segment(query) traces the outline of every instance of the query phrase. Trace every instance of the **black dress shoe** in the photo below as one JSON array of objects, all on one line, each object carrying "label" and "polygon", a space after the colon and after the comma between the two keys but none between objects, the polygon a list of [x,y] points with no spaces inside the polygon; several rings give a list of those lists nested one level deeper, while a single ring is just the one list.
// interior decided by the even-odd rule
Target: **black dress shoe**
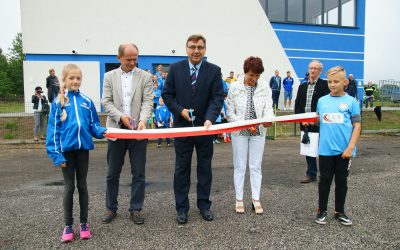
[{"label": "black dress shoe", "polygon": [[106,224],[111,222],[112,221],[116,218],[117,214],[116,212],[113,212],[109,210],[107,210],[105,215],[102,220],[103,223]]},{"label": "black dress shoe", "polygon": [[186,212],[178,212],[176,219],[179,224],[186,224],[188,221],[188,217]]},{"label": "black dress shoe", "polygon": [[214,216],[211,210],[209,209],[203,209],[205,210],[200,210],[200,214],[201,214],[204,220],[208,221],[212,221],[214,218]]},{"label": "black dress shoe", "polygon": [[140,212],[142,211],[132,211],[130,214],[130,218],[134,223],[135,224],[144,224],[144,218],[142,213]]}]

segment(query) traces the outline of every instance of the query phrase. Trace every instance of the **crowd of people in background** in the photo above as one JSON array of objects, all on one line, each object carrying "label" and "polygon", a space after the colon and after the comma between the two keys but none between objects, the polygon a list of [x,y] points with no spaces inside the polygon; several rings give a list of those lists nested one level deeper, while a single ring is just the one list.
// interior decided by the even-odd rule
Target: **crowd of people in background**
[{"label": "crowd of people in background", "polygon": [[[43,94],[41,85],[36,87],[32,100],[34,112],[34,141],[38,141],[39,138],[44,140],[45,134],[43,130],[46,116],[49,112],[50,105],[60,92],[60,83],[52,67],[49,71],[49,75],[46,79],[47,97]],[[166,81],[168,74],[166,67],[160,64],[158,65],[154,74],[152,74],[153,92],[154,97],[153,102],[153,106],[154,110],[151,118],[147,122],[147,128],[169,128],[173,127],[174,118],[172,113],[167,109],[165,105],[160,104],[161,93]],[[280,110],[279,103],[280,94],[283,86],[284,95],[283,110],[294,110],[294,103],[292,102],[293,94],[293,87],[295,83],[290,71],[286,71],[286,76],[283,80],[279,74],[279,70],[275,70],[274,75],[270,78],[269,85],[272,91],[272,106],[274,110]],[[364,88],[364,97],[362,101],[364,107],[372,109],[375,99],[374,95],[376,91],[376,87],[371,81]],[[235,75],[235,71],[230,71],[226,77],[221,79],[223,87],[225,98],[227,97],[229,86],[240,79],[240,74]],[[345,92],[358,100],[357,84],[353,74],[348,74],[348,83],[345,87]],[[225,142],[231,142],[230,132],[225,134],[216,135],[214,139],[214,144],[219,144],[221,139]],[[228,122],[226,111],[226,102],[216,122],[219,123],[224,123]],[[309,72],[307,72],[303,78],[299,80],[300,85],[305,84],[309,81]],[[167,146],[173,145],[173,139],[166,139]],[[156,145],[160,148],[162,145],[162,140],[160,139]],[[151,70],[145,68],[145,71],[151,74]]]}]

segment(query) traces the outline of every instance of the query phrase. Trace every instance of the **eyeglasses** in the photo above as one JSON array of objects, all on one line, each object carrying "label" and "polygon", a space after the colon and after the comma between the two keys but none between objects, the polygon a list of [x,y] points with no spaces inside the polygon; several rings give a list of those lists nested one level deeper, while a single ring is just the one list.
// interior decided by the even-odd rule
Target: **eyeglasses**
[{"label": "eyeglasses", "polygon": [[206,48],[204,47],[206,46],[197,46],[191,45],[193,46],[186,47],[189,48],[191,50],[196,50],[196,49],[200,51]]},{"label": "eyeglasses", "polygon": [[320,70],[322,68],[316,67],[309,67],[309,70]]}]

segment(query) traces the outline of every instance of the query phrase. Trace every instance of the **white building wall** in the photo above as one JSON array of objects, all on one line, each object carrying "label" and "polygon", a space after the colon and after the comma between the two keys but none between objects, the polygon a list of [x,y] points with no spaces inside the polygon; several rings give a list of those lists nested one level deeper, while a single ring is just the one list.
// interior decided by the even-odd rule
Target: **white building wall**
[{"label": "white building wall", "polygon": [[[257,56],[263,59],[265,70],[262,78],[269,79],[277,68],[284,77],[287,70],[294,71],[258,0],[204,0],[200,1],[190,0],[116,0],[112,1],[102,0],[21,0],[22,28],[24,53],[33,54],[71,54],[74,49],[78,54],[115,55],[118,45],[125,42],[135,42],[139,48],[141,55],[180,56],[186,56],[185,47],[186,40],[189,35],[200,33],[207,37],[207,56],[209,61],[221,66],[223,75],[225,76],[232,70],[241,74],[244,59],[250,56]],[[83,71],[85,75],[97,74],[97,70]],[[294,95],[297,91],[298,80],[294,89]],[[28,84],[29,74],[24,84]],[[283,90],[280,100],[283,101]]]},{"label": "white building wall", "polygon": [[[80,89],[83,93],[87,94],[93,101],[98,111],[100,110],[100,85],[98,84],[100,81],[99,62],[89,62],[73,61],[75,62],[67,61],[52,62],[42,61],[24,61],[23,67],[24,69],[24,80],[25,82],[24,87],[25,99],[25,103],[31,103],[31,97],[34,93],[35,86],[41,86],[43,90],[45,95],[47,96],[46,79],[49,74],[49,69],[54,68],[59,79],[61,84],[62,78],[62,69],[66,64],[73,63],[79,66],[83,72],[81,88]],[[29,109],[25,111],[28,113],[33,113],[33,110]]]}]

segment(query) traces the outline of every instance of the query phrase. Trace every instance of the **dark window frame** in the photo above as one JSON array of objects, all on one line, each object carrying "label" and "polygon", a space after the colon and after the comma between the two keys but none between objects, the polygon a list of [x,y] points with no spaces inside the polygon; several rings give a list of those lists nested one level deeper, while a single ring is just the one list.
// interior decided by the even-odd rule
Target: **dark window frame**
[{"label": "dark window frame", "polygon": [[[289,21],[288,18],[288,0],[283,0],[285,1],[284,20],[286,21],[278,21],[270,20],[271,23],[295,24],[306,25],[315,26],[336,27],[343,28],[347,28],[354,29],[358,28],[357,20],[358,0],[354,0],[354,8],[353,19],[354,26],[343,26],[342,23],[342,5],[345,0],[338,0],[338,24],[325,24],[325,10],[324,12],[325,4],[325,0],[321,0],[321,11],[322,15],[321,20],[321,24],[314,24],[306,23],[306,13],[307,15],[306,2],[308,0],[302,0],[303,10],[303,15],[302,22]],[[268,0],[265,0],[265,5],[260,3],[263,7],[265,6],[265,12],[268,17]]]}]

